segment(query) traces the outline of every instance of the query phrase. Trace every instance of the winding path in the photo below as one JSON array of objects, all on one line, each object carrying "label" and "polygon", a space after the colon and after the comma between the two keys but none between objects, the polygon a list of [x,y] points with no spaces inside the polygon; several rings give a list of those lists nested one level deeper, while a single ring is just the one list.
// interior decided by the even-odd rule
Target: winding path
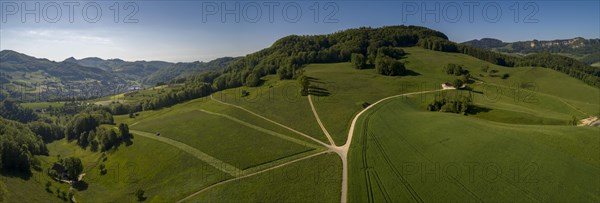
[{"label": "winding path", "polygon": [[[326,153],[334,152],[339,155],[343,165],[342,174],[341,203],[347,203],[348,179],[348,162],[347,160],[349,148],[351,144],[357,122],[359,117],[368,110],[384,101],[398,97],[443,91],[445,89],[440,89],[438,90],[424,91],[395,95],[384,98],[370,105],[355,115],[350,126],[347,139],[344,145],[340,146],[335,145],[333,140],[321,121],[315,108],[310,95],[308,97],[311,109],[321,129],[331,144],[326,144],[323,142],[289,127],[269,119],[240,106],[224,102],[216,99],[211,94],[210,98],[215,101],[221,104],[231,106],[240,109],[260,118],[270,122],[310,139],[319,144],[328,148],[328,150],[300,158],[258,171],[240,176],[239,175],[234,178],[217,183],[202,189],[176,202],[179,203],[185,201],[205,191],[230,182],[245,178],[282,167],[299,161],[307,159]],[[227,115],[210,112],[203,110],[199,110],[208,113],[223,116],[236,122],[249,125],[253,125]],[[265,132],[271,134],[272,131],[255,126],[261,129]],[[151,135],[149,138],[153,139],[159,137]],[[135,134],[140,131],[131,131]],[[277,133],[278,137],[286,135],[280,135]],[[178,143],[177,141],[171,140],[172,141]]]}]

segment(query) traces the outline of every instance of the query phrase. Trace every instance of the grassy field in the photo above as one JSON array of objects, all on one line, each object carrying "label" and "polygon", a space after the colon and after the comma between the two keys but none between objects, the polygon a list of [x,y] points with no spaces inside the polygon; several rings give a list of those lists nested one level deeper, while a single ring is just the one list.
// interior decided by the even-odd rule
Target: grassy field
[{"label": "grassy field", "polygon": [[289,156],[311,150],[311,148],[273,136],[232,121],[226,118],[210,114],[198,110],[185,112],[165,113],[151,120],[143,121],[130,127],[133,129],[148,132],[160,132],[161,136],[167,137],[189,145],[241,169],[245,169],[265,163],[283,157]]},{"label": "grassy field", "polygon": [[64,102],[36,102],[34,103],[22,103],[21,106],[26,108],[35,109],[48,108],[49,106],[56,107],[60,107],[64,106]]},{"label": "grassy field", "polygon": [[498,201],[519,202],[523,201],[594,202],[600,200],[600,158],[596,155],[600,148],[600,129],[591,127],[520,125],[498,123],[463,115],[423,111],[422,102],[418,97],[396,99],[382,104],[361,117],[349,156],[350,171],[349,200],[353,202],[380,201],[409,202],[422,201],[428,202],[449,201],[474,201],[493,202]]},{"label": "grassy field", "polygon": [[[300,95],[299,89],[300,87],[298,82],[294,80],[289,80],[279,81],[274,75],[262,78],[267,81],[261,87],[250,88],[244,87],[225,90],[214,94],[215,99],[240,106],[255,112],[259,112],[261,115],[290,127],[326,143],[327,139],[320,129],[313,115],[306,97]],[[241,97],[241,90],[247,90],[251,94],[246,97]]]},{"label": "grassy field", "polygon": [[[453,81],[457,77],[443,73],[443,67],[450,63],[461,64],[478,80],[472,87],[481,94],[473,94],[475,104],[489,108],[487,112],[479,115],[480,118],[502,122],[507,122],[527,124],[541,124],[564,125],[574,116],[580,119],[600,113],[600,90],[566,75],[549,69],[525,67],[511,68],[497,66],[466,55],[433,51],[415,47],[403,48],[408,54],[404,61],[409,71],[408,76],[398,77],[383,76],[376,73],[374,69],[358,70],[353,68],[350,63],[326,64],[311,64],[306,67],[306,75],[316,79],[310,84],[327,91],[331,95],[320,97],[313,97],[316,108],[324,124],[338,145],[342,145],[346,140],[349,124],[354,115],[361,110],[364,102],[371,103],[388,96],[411,92],[440,89],[440,83]],[[511,76],[506,79],[502,79],[498,76],[506,73]],[[496,70],[499,72],[490,76],[489,70]],[[481,70],[485,67],[489,67],[488,73]]]},{"label": "grassy field", "polygon": [[226,183],[207,190],[199,194],[186,202],[340,202],[341,169],[341,163],[337,155],[332,154],[325,154],[303,160],[269,171],[246,178]]}]

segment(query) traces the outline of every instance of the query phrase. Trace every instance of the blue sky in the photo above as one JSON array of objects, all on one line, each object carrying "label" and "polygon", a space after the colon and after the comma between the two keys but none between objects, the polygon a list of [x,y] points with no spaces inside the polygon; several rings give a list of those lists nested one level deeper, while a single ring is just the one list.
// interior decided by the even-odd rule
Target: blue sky
[{"label": "blue sky", "polygon": [[[420,25],[444,32],[453,41],[459,42],[486,37],[496,38],[507,41],[562,39],[577,37],[600,38],[600,1],[391,1],[232,1],[132,1],[91,1],[72,3],[45,1],[12,1],[0,0],[0,49],[10,49],[38,57],[61,61],[68,57],[82,58],[93,56],[104,58],[120,58],[126,60],[162,60],[175,62],[206,61],[224,56],[241,56],[268,47],[276,40],[287,35],[325,34],[344,29],[364,26],[379,27],[389,25]],[[35,17],[41,18],[37,23]],[[40,6],[35,9],[36,3]]]}]

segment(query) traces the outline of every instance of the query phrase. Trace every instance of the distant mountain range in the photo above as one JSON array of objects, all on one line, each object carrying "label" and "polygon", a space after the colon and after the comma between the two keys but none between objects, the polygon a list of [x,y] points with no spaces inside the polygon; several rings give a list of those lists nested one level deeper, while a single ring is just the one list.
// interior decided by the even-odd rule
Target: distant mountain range
[{"label": "distant mountain range", "polygon": [[514,42],[504,42],[500,40],[491,38],[483,38],[479,40],[473,40],[461,43],[463,44],[479,48],[487,49],[499,52],[510,53],[524,55],[532,53],[542,53],[544,52],[561,54],[575,58],[587,64],[591,64],[600,63],[600,39],[586,39],[579,37],[571,39],[545,40],[534,40]]},{"label": "distant mountain range", "polygon": [[84,58],[78,60],[72,57],[65,60],[64,62],[73,63],[83,66],[98,68],[118,75],[126,79],[137,81],[143,84],[151,85],[168,82],[175,79],[180,79],[205,71],[216,70],[223,67],[238,58],[230,57],[225,57],[216,59],[209,62],[198,62],[200,61],[185,63],[173,63],[161,61],[140,61],[130,62],[119,59],[107,59],[107,60],[95,57]]},{"label": "distant mountain range", "polygon": [[57,97],[63,97],[75,94],[79,97],[87,98],[112,94],[121,89],[125,90],[131,86],[152,86],[158,83],[165,83],[173,80],[185,78],[206,71],[213,71],[226,66],[237,59],[232,57],[219,58],[209,62],[174,63],[159,61],[138,61],[130,62],[119,59],[104,59],[93,57],[78,59],[71,57],[61,62],[51,61],[47,59],[33,57],[11,50],[2,50],[0,54],[0,83],[3,87],[0,92],[15,97],[23,98],[25,94],[31,97],[41,97],[45,100],[52,100],[51,95]]}]

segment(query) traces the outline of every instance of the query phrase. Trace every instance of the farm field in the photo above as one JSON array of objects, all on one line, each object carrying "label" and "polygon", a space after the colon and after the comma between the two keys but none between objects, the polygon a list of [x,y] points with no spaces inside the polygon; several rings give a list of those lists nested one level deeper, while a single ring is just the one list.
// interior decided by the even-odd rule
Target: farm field
[{"label": "farm field", "polygon": [[336,154],[326,153],[296,162],[271,171],[266,171],[260,174],[240,180],[236,180],[216,186],[183,202],[237,202],[241,201],[252,202],[339,202],[341,178],[341,168],[339,158]]},{"label": "farm field", "polygon": [[598,136],[600,129],[592,127],[523,125],[505,124],[483,120],[468,116],[422,111],[420,99],[415,97],[389,100],[361,117],[349,156],[350,172],[349,193],[351,202],[386,201],[430,202],[435,201],[527,201],[570,201],[587,202],[599,200],[600,158],[594,155],[600,149]]}]

